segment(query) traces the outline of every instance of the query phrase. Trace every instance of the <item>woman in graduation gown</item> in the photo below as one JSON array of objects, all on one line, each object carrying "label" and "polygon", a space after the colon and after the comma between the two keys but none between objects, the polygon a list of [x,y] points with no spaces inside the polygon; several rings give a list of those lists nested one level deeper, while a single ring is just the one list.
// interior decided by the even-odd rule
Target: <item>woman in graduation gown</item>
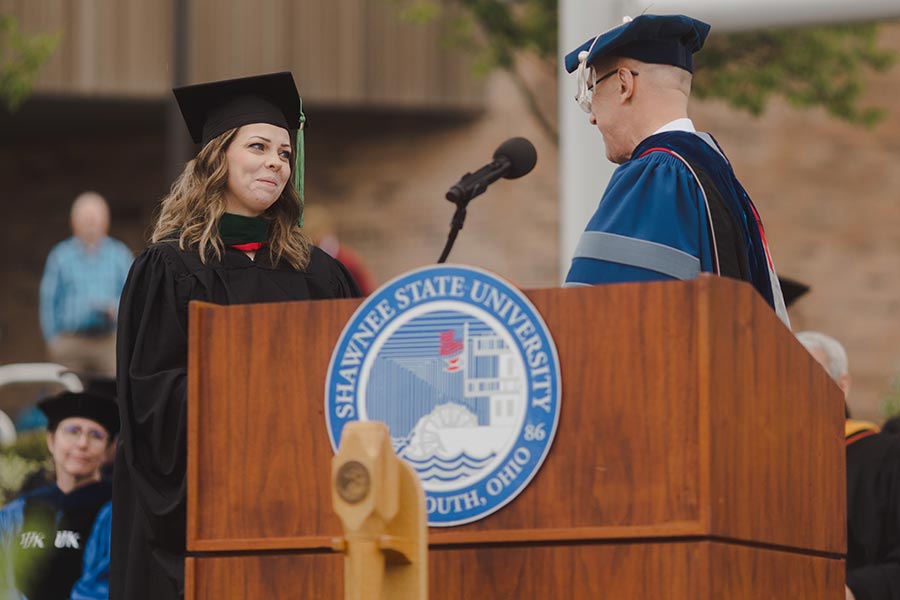
[{"label": "woman in graduation gown", "polygon": [[[202,143],[202,150],[187,165],[162,202],[148,248],[135,260],[120,303],[117,356],[119,394],[122,428],[114,479],[112,553],[110,598],[132,600],[182,598],[184,591],[186,459],[186,421],[187,305],[192,299],[226,305],[360,296],[358,289],[342,265],[311,244],[301,231],[302,203],[302,109],[293,79],[288,72],[184,87],[173,90],[194,141]],[[298,128],[296,160],[292,151],[289,130]]]}]

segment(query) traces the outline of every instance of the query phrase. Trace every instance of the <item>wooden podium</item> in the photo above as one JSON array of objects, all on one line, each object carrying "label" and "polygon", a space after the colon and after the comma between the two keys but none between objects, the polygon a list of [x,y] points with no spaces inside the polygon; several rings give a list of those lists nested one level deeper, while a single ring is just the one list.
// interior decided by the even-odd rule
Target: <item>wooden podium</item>
[{"label": "wooden podium", "polygon": [[[539,473],[515,501],[485,519],[463,526],[429,530],[429,586],[431,599],[637,599],[844,598],[845,480],[842,395],[749,285],[706,276],[693,281],[537,290],[526,293],[548,324],[558,349],[562,375],[561,415],[555,441]],[[258,598],[343,598],[343,557],[331,550],[331,539],[342,531],[331,507],[330,464],[332,454],[325,423],[323,395],[331,351],[359,299],[221,307],[196,303],[190,308],[187,599]]]}]

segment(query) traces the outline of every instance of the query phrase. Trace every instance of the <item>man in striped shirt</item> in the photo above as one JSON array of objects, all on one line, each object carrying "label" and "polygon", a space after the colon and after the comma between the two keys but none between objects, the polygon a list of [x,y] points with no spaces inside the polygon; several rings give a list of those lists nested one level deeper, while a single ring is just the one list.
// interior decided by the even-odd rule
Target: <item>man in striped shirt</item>
[{"label": "man in striped shirt", "polygon": [[115,377],[115,329],[119,298],[133,259],[132,253],[123,243],[108,236],[109,220],[109,209],[103,197],[93,192],[85,192],[77,197],[71,208],[71,224],[74,235],[54,247],[48,256],[40,287],[40,320],[50,359],[88,377]]}]

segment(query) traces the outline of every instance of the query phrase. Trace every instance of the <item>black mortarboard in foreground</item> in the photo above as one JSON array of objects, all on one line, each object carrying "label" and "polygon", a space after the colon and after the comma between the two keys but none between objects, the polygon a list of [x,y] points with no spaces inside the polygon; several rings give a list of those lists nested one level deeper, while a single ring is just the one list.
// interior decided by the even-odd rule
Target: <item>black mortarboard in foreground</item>
[{"label": "black mortarboard in foreground", "polygon": [[78,417],[92,420],[103,426],[112,437],[119,431],[120,425],[118,407],[115,401],[109,397],[83,392],[67,392],[41,400],[37,406],[46,416],[48,420],[48,430],[53,431],[62,420],[72,417]]},{"label": "black mortarboard in foreground", "polygon": [[203,144],[234,128],[253,123],[267,123],[289,130],[299,129],[301,121],[301,100],[290,72],[275,73],[192,85],[176,88],[173,91],[194,142]]}]

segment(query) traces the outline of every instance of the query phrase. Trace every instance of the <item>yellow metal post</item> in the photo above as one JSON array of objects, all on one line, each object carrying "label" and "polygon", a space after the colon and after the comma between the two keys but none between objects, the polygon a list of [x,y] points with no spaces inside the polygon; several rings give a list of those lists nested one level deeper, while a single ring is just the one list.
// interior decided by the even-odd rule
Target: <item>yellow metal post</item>
[{"label": "yellow metal post", "polygon": [[427,526],[424,491],[414,470],[394,454],[387,426],[378,422],[351,422],[344,426],[339,450],[332,463],[332,500],[334,509],[344,525],[344,537],[335,540],[334,548],[345,553],[345,599],[350,600],[422,600],[427,598]]}]

